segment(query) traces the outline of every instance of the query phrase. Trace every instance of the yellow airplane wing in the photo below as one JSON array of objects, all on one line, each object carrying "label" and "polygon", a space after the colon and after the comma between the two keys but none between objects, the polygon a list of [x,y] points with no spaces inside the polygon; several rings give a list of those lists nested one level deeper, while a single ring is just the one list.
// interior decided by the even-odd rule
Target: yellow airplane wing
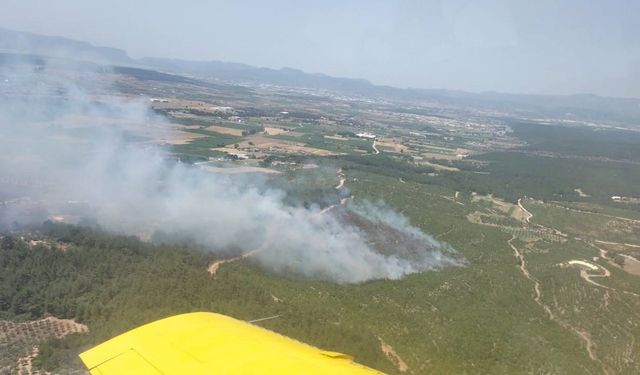
[{"label": "yellow airplane wing", "polygon": [[134,329],[101,344],[80,354],[81,359],[93,375],[156,374],[172,375],[183,374],[277,374],[281,375],[296,374],[381,374],[379,372],[354,362],[352,357],[338,353],[324,351],[246,322],[223,315],[203,312],[198,312],[174,316],[159,320]]}]

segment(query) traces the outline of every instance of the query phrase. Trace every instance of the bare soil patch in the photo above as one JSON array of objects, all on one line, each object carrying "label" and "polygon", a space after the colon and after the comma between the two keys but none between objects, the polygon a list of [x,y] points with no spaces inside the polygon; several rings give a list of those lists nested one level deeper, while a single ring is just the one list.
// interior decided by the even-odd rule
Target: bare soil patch
[{"label": "bare soil patch", "polygon": [[380,337],[378,337],[381,346],[380,347],[382,351],[397,368],[401,372],[405,372],[409,370],[409,368],[405,361],[398,355],[392,346],[388,344]]},{"label": "bare soil patch", "polygon": [[377,140],[376,145],[380,150],[387,152],[392,152],[399,153],[408,151],[406,146],[400,143],[397,139],[389,138],[382,138],[379,140]]},{"label": "bare soil patch", "polygon": [[272,169],[252,166],[223,167],[217,167],[206,165],[200,166],[200,168],[205,171],[216,173],[234,174],[251,173],[278,174],[282,172]]},{"label": "bare soil patch", "polygon": [[458,172],[461,170],[460,169],[453,167],[446,166],[426,161],[421,161],[416,164],[424,165],[432,167],[437,171],[445,171]]},{"label": "bare soil patch", "polygon": [[205,137],[205,135],[177,130],[173,130],[167,137],[162,137],[157,140],[161,144],[181,145],[190,143],[192,141],[199,138]]},{"label": "bare soil patch", "polygon": [[7,370],[11,373],[20,374],[49,374],[46,372],[37,370],[33,368],[32,360],[38,355],[38,344],[47,339],[53,337],[60,338],[73,333],[83,333],[89,331],[87,326],[68,319],[61,319],[54,317],[47,317],[42,319],[25,322],[16,322],[4,320],[0,320],[0,363],[5,365],[9,364],[9,368],[6,367],[0,368],[0,374]]},{"label": "bare soil patch", "polygon": [[267,135],[278,135],[284,133],[290,132],[290,130],[289,129],[274,127],[270,127],[268,126],[264,128]]},{"label": "bare soil patch", "polygon": [[519,221],[526,222],[529,220],[532,215],[518,203],[517,205],[512,203],[507,202],[499,198],[497,198],[491,195],[479,195],[475,194],[472,198],[473,201],[481,201],[483,200],[491,202],[495,208],[504,214],[513,218]]},{"label": "bare soil patch", "polygon": [[347,138],[342,136],[336,135],[324,135],[323,137],[327,139],[331,139],[335,140],[346,141],[349,139]]},{"label": "bare soil patch", "polygon": [[[325,156],[336,155],[336,153],[330,151],[307,146],[303,143],[272,138],[259,134],[255,134],[244,139],[239,145],[239,149],[245,152],[263,152],[267,153],[278,152],[286,153],[303,154],[319,156]],[[225,151],[223,147],[215,150],[221,151]]]},{"label": "bare soil patch", "polygon": [[250,257],[263,250],[267,246],[268,242],[266,240],[259,248],[232,258],[214,261],[210,263],[207,269],[210,275],[214,276],[222,265],[226,263],[230,263],[234,262]]},{"label": "bare soil patch", "polygon": [[591,196],[583,192],[581,188],[577,188],[573,190],[581,197],[589,197]]},{"label": "bare soil patch", "polygon": [[638,276],[640,276],[640,260],[639,260],[634,257],[625,254],[621,254],[625,259],[624,265],[622,267],[623,270],[631,274]]}]

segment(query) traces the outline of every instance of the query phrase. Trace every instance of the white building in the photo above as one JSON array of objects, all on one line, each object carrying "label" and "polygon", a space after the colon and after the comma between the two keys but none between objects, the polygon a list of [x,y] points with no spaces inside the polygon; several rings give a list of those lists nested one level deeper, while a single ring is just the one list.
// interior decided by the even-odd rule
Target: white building
[{"label": "white building", "polygon": [[376,135],[375,135],[371,133],[366,132],[362,133],[357,133],[356,136],[360,138],[371,139],[373,140],[376,139]]}]

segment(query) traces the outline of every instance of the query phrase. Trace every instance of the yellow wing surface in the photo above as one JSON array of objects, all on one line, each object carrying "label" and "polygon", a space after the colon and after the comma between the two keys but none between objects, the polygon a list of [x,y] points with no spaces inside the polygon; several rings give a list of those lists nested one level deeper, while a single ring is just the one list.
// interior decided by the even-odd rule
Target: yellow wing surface
[{"label": "yellow wing surface", "polygon": [[80,354],[81,359],[93,375],[156,374],[172,375],[183,374],[285,374],[379,374],[381,373],[354,362],[352,357],[338,353],[324,351],[243,321],[223,315],[203,312],[198,312],[174,316],[156,321],[129,331]]}]

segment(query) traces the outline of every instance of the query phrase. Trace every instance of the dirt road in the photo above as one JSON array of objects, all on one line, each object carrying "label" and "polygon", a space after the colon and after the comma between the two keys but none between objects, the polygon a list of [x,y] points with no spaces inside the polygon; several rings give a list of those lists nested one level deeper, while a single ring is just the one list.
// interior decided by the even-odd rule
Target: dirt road
[{"label": "dirt road", "polygon": [[[595,345],[591,339],[590,334],[588,331],[575,327],[557,317],[553,312],[550,307],[541,301],[541,291],[540,282],[530,274],[526,266],[526,262],[523,253],[513,245],[512,241],[516,239],[515,234],[508,242],[520,264],[519,269],[525,277],[533,283],[535,293],[534,298],[535,303],[542,307],[550,320],[554,321],[564,328],[573,332],[583,341],[590,359],[600,362],[595,352]],[[607,369],[604,369],[605,373],[608,373]],[[519,200],[517,204],[521,204]]]},{"label": "dirt road", "polygon": [[[267,239],[260,247],[256,249],[232,258],[217,260],[210,263],[207,269],[211,276],[214,276],[223,264],[235,262],[252,256],[261,251],[264,250],[271,241]],[[340,198],[340,203],[328,206],[321,210],[318,214],[322,215],[340,205],[345,205],[351,197]],[[335,189],[339,189],[343,187],[346,181],[346,177],[343,170],[339,169],[336,173],[339,179],[339,183],[335,187]]]},{"label": "dirt road", "polygon": [[522,206],[521,202],[521,198],[519,198],[517,202],[518,207],[525,213],[525,217],[524,219],[526,223],[529,223],[530,219],[533,217],[533,214],[531,213]]},{"label": "dirt road", "polygon": [[208,267],[208,271],[213,277],[216,273],[223,264],[235,262],[249,257],[261,251],[266,247],[266,243],[265,243],[256,249],[251,251],[232,258],[214,261]]},{"label": "dirt road", "polygon": [[341,189],[344,185],[346,181],[346,178],[342,169],[343,168],[340,168],[337,173],[339,179],[339,183],[333,188],[337,189]]},{"label": "dirt road", "polygon": [[627,243],[622,243],[606,241],[599,240],[595,240],[595,242],[603,244],[615,245],[619,245],[636,248],[640,248],[640,245],[638,245]]},{"label": "dirt road", "polygon": [[389,360],[394,364],[399,371],[403,373],[410,369],[404,361],[396,352],[392,346],[388,344],[380,337],[378,337],[381,347],[382,352],[386,355]]}]

